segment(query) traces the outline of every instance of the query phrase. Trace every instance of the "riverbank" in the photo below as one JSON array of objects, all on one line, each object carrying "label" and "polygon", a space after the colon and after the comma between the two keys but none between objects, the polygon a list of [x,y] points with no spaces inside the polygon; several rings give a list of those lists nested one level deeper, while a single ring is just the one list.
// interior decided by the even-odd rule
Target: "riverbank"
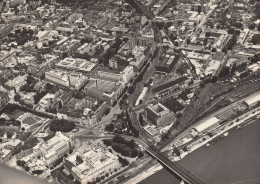
[{"label": "riverbank", "polygon": [[[163,168],[159,170],[159,171],[148,177],[139,182],[138,184],[161,184],[159,183],[164,184],[180,184],[180,179],[173,175],[168,171],[165,169]],[[132,182],[131,184],[133,184]]]},{"label": "riverbank", "polygon": [[146,170],[145,170],[133,178],[132,178],[126,182],[125,183],[125,184],[129,184],[138,183],[149,177],[154,174],[163,169],[163,167],[158,163],[154,165],[150,168]]},{"label": "riverbank", "polygon": [[231,130],[232,129],[245,123],[249,123],[249,121],[255,121],[254,118],[256,119],[260,117],[260,107],[258,106],[257,108],[253,109],[230,121],[222,125],[215,129],[216,134],[215,135],[211,137],[208,135],[207,134],[200,137],[201,138],[191,143],[187,146],[187,151],[185,151],[181,152],[180,156],[174,155],[170,158],[174,161],[178,161],[182,159],[189,154],[217,138],[220,136],[221,136],[226,132]]},{"label": "riverbank", "polygon": [[[220,141],[216,144],[210,147],[202,147],[190,154],[178,162],[180,164],[188,170],[193,174],[206,183],[215,184],[259,184],[260,180],[260,161],[259,157],[260,153],[260,148],[259,144],[260,136],[260,118],[252,123],[240,129],[233,129],[229,131],[229,135],[224,139]],[[156,184],[160,183],[169,184],[179,184],[180,180],[166,170],[163,169],[152,175],[140,182],[140,184]]]},{"label": "riverbank", "polygon": [[186,156],[186,157],[178,162],[196,176],[206,183],[217,184],[258,184],[260,181],[260,157],[259,159],[260,151],[259,141],[260,139],[260,118],[254,122],[243,128],[238,130],[234,129],[231,130],[226,138],[214,145],[210,147],[203,147]]}]

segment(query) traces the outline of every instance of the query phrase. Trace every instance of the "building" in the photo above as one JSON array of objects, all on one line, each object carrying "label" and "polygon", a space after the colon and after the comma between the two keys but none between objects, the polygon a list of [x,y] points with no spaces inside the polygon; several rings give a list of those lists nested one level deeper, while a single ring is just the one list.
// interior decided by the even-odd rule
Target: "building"
[{"label": "building", "polygon": [[106,47],[107,50],[107,46],[106,45],[108,44],[106,44],[100,45],[102,44],[101,42],[96,44],[90,43],[86,43],[81,46],[77,49],[77,53],[80,54],[87,54],[92,57],[101,53],[103,53],[101,52],[105,50],[104,49],[103,45]]},{"label": "building", "polygon": [[260,92],[257,93],[252,95],[251,95],[244,100],[245,102],[249,107],[250,108],[254,106],[259,103],[260,103]]},{"label": "building", "polygon": [[132,66],[128,66],[124,68],[123,71],[115,70],[102,71],[98,71],[98,76],[103,79],[108,79],[114,81],[121,81],[125,83],[126,85],[134,76],[134,71]]},{"label": "building", "polygon": [[6,161],[10,160],[16,150],[17,151],[22,145],[22,141],[18,139],[12,138],[9,140],[7,139],[7,135],[5,134],[2,139],[3,139],[1,144],[0,147],[0,163],[3,162],[8,162]]},{"label": "building", "polygon": [[47,166],[51,166],[54,163],[66,153],[67,153],[72,149],[74,145],[73,140],[71,140],[71,139],[60,132],[56,132],[55,136],[47,141],[45,142],[40,142],[35,146],[33,148],[33,152],[35,157],[41,156],[42,157],[45,159],[45,162]]},{"label": "building", "polygon": [[161,98],[166,96],[170,96],[172,94],[176,91],[182,88],[188,87],[188,81],[189,81],[187,77],[183,76],[184,77],[180,77],[175,80],[172,81],[161,85],[157,87],[152,90],[155,95],[157,98]]},{"label": "building", "polygon": [[80,72],[89,73],[95,68],[97,64],[91,62],[84,59],[80,59],[68,58],[68,57],[64,59],[63,60],[56,64],[54,65],[58,68],[62,68],[63,69],[76,71]]},{"label": "building", "polygon": [[87,83],[88,79],[87,77],[81,74],[78,74],[74,72],[68,72],[57,69],[53,69],[45,73],[45,77],[47,81],[48,80],[52,82],[63,86],[72,87],[76,89],[77,90],[84,86]]},{"label": "building", "polygon": [[110,152],[106,149],[99,145],[84,145],[78,149],[74,154],[64,159],[64,167],[67,172],[73,175],[73,177],[81,183],[83,184],[87,184],[89,182],[96,181],[97,176],[98,177],[105,176],[106,172],[107,173],[111,174],[114,170],[120,168],[121,164],[120,164],[118,156],[117,156]]},{"label": "building", "polygon": [[211,128],[218,125],[220,121],[219,119],[215,117],[210,117],[212,118],[209,118],[197,125],[193,128],[192,127],[191,134],[194,137],[205,132]]},{"label": "building", "polygon": [[75,122],[83,126],[88,127],[92,127],[97,124],[97,119],[95,115],[92,111],[92,108],[88,108],[86,103],[81,106],[78,105],[78,104],[81,100],[73,98],[71,99],[70,99],[68,103],[63,106],[62,108],[58,110],[57,117],[59,119],[64,119],[70,121]]},{"label": "building", "polygon": [[[46,54],[45,56],[44,54],[40,60],[35,58],[27,63],[29,64],[28,71],[33,74],[40,76],[44,74],[47,70],[52,69],[54,68],[55,64],[59,61],[59,57],[54,55]],[[21,58],[20,54],[18,59]]]},{"label": "building", "polygon": [[157,142],[159,142],[161,138],[161,136],[159,132],[155,129],[155,125],[151,126],[149,125],[147,125],[143,127],[146,132],[152,137],[153,137],[153,139]]},{"label": "building", "polygon": [[8,95],[8,93],[0,91],[0,109],[4,107],[9,101],[10,99]]},{"label": "building", "polygon": [[178,62],[180,58],[181,57],[177,54],[171,54],[173,55],[166,54],[168,55],[165,55],[161,62],[160,62],[156,68],[156,73],[161,73],[165,74],[170,73]]},{"label": "building", "polygon": [[145,114],[147,119],[157,126],[163,125],[170,124],[175,120],[174,113],[170,111],[170,110],[160,103],[154,105],[150,104],[145,110]]},{"label": "building", "polygon": [[58,119],[64,119],[78,123],[86,127],[92,127],[96,125],[98,120],[101,118],[107,109],[107,104],[106,102],[102,100],[98,100],[87,96],[87,97],[80,100],[81,99],[76,99],[72,98],[69,102],[60,109],[59,108],[58,113],[57,115]]},{"label": "building", "polygon": [[0,81],[3,80],[7,80],[12,74],[11,70],[7,69],[4,69],[0,70]]},{"label": "building", "polygon": [[89,96],[100,100],[103,100],[108,103],[107,104],[111,105],[118,99],[122,92],[125,87],[125,83],[120,81],[116,82],[114,81],[97,78],[91,78],[89,82],[86,85],[84,89],[85,89],[85,93]]},{"label": "building", "polygon": [[54,53],[58,54],[61,58],[64,58],[64,54],[66,56],[70,56],[77,51],[77,49],[80,45],[80,41],[78,40],[72,39],[68,39],[70,40],[64,41],[62,40],[56,43],[58,45],[54,50],[53,49]]},{"label": "building", "polygon": [[2,39],[8,35],[13,28],[13,26],[11,25],[0,25],[0,39]]},{"label": "building", "polygon": [[222,63],[223,63],[226,58],[225,53],[223,52],[219,52],[217,51],[212,58],[210,62],[209,62],[205,71],[205,74],[206,76],[212,74],[214,75],[220,68]]},{"label": "building", "polygon": [[141,46],[137,46],[133,49],[132,53],[134,57],[132,60],[130,57],[129,62],[129,64],[134,67],[138,69],[139,70],[144,64],[147,59],[147,58],[144,53],[147,48],[148,47]]},{"label": "building", "polygon": [[18,64],[18,60],[16,55],[16,51],[14,50],[12,50],[9,52],[0,53],[0,66],[7,68],[11,68]]}]

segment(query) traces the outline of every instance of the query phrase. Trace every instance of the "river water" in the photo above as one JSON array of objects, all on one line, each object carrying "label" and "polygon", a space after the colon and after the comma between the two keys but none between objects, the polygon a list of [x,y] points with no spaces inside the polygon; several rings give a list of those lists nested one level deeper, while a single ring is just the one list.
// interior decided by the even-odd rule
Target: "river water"
[{"label": "river water", "polygon": [[[202,147],[188,155],[185,158],[178,162],[180,164],[196,176],[207,184],[260,184],[260,118],[251,124],[241,129],[237,130],[233,129],[234,130],[229,131],[229,136],[212,146],[207,148],[206,147]],[[166,170],[163,169],[139,183],[142,184],[176,184],[180,183],[179,179],[178,179]]]}]

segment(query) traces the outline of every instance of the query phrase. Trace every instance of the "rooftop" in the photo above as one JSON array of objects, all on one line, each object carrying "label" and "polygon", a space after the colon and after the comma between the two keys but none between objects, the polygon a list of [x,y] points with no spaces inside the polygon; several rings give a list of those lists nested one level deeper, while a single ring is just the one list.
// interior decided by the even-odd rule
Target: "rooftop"
[{"label": "rooftop", "polygon": [[153,89],[153,93],[157,93],[161,91],[176,85],[179,84],[180,84],[187,80],[188,78],[184,76],[185,77],[181,77],[177,79],[172,81],[165,84],[163,84]]}]

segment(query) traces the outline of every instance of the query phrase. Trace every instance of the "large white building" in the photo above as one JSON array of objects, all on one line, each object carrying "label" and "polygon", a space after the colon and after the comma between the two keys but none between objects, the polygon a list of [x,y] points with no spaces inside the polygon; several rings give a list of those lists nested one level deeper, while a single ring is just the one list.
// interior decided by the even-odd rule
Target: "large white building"
[{"label": "large white building", "polygon": [[117,73],[108,71],[98,71],[98,74],[100,78],[107,79],[114,81],[121,81],[125,83],[126,85],[134,76],[134,70],[132,66],[128,66],[122,71]]},{"label": "large white building", "polygon": [[64,162],[65,170],[73,175],[75,179],[77,179],[80,183],[85,184],[89,182],[95,181],[97,177],[105,176],[107,174],[105,173],[111,174],[114,170],[119,168],[121,165],[119,162],[118,156],[115,155],[111,153],[106,149],[101,146],[97,145],[84,145],[76,152],[72,155],[65,159],[64,158]]},{"label": "large white building", "polygon": [[215,126],[219,125],[220,120],[219,119],[215,117],[210,117],[212,118],[209,118],[197,125],[193,128],[192,127],[191,134],[194,137],[202,133]]},{"label": "large white building", "polygon": [[96,64],[91,62],[84,59],[75,58],[77,59],[66,57],[68,58],[66,58],[55,65],[56,67],[69,70],[73,70],[83,72],[90,72],[95,68]]},{"label": "large white building", "polygon": [[46,165],[50,166],[51,165],[66,153],[68,153],[71,148],[72,150],[73,145],[73,141],[69,138],[60,132],[56,132],[56,134],[54,137],[47,141],[38,143],[34,148],[33,146],[33,152],[35,156],[42,156],[45,160]]},{"label": "large white building", "polygon": [[112,104],[118,99],[122,92],[125,87],[125,83],[121,81],[114,82],[114,81],[102,79],[100,78],[91,78],[89,82],[84,88],[87,95],[97,99],[106,101],[107,103],[111,105]]},{"label": "large white building", "polygon": [[254,94],[249,96],[244,100],[246,104],[250,107],[251,107],[257,104],[258,103],[260,103],[260,92],[256,93],[254,93]]},{"label": "large white building", "polygon": [[64,86],[71,87],[75,87],[75,89],[79,89],[86,84],[86,83],[88,79],[87,77],[81,74],[79,74],[72,72],[67,72],[57,69],[53,69],[45,73],[45,78],[50,81]]}]

